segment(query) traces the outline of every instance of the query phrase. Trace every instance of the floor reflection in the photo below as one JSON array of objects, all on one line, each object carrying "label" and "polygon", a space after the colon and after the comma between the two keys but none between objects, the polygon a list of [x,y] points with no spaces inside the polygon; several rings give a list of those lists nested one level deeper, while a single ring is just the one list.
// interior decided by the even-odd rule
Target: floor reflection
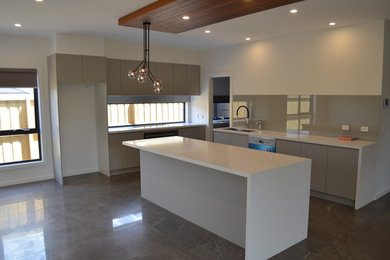
[{"label": "floor reflection", "polygon": [[46,259],[45,245],[43,232],[42,228],[37,228],[33,230],[16,233],[12,233],[8,235],[3,235],[2,240],[3,252],[4,260],[25,259],[32,259],[41,260]]},{"label": "floor reflection", "polygon": [[117,228],[125,225],[137,222],[142,221],[142,212],[140,212],[135,214],[131,214],[118,218],[116,218],[112,220],[112,224],[113,228]]}]

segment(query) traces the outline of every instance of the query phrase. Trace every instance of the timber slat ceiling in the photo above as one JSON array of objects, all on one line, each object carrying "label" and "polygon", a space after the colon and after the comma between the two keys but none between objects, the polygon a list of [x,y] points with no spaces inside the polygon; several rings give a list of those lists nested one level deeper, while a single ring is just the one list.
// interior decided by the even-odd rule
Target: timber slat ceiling
[{"label": "timber slat ceiling", "polygon": [[[119,19],[118,24],[124,26],[142,28],[143,22],[151,22],[151,30],[176,34],[224,21],[262,11],[301,1],[304,0],[160,0],[135,11]],[[181,16],[188,15],[191,20],[183,20]]]}]

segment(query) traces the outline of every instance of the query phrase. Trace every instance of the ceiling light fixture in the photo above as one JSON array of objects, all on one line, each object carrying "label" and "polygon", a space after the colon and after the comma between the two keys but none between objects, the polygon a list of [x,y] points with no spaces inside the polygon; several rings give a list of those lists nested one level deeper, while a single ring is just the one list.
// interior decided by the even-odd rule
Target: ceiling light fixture
[{"label": "ceiling light fixture", "polygon": [[43,0],[35,0],[35,2],[43,2]]},{"label": "ceiling light fixture", "polygon": [[292,14],[295,14],[299,11],[296,9],[291,9],[289,12]]},{"label": "ceiling light fixture", "polygon": [[205,30],[206,35],[207,34],[211,33],[211,31],[209,30]]},{"label": "ceiling light fixture", "polygon": [[329,22],[330,27],[331,26],[335,26],[336,24],[336,22]]},{"label": "ceiling light fixture", "polygon": [[143,59],[134,70],[129,70],[128,73],[128,77],[131,79],[137,79],[138,82],[142,84],[146,82],[148,77],[153,83],[154,93],[156,94],[160,94],[162,90],[162,81],[158,79],[154,76],[150,70],[150,23],[148,22],[144,22],[143,25]]},{"label": "ceiling light fixture", "polygon": [[189,20],[190,18],[190,17],[186,15],[181,18],[184,20]]},{"label": "ceiling light fixture", "polygon": [[15,23],[14,26],[18,28],[22,27],[23,26],[19,23]]},{"label": "ceiling light fixture", "polygon": [[250,41],[252,39],[250,37],[246,37],[245,39],[246,41]]}]

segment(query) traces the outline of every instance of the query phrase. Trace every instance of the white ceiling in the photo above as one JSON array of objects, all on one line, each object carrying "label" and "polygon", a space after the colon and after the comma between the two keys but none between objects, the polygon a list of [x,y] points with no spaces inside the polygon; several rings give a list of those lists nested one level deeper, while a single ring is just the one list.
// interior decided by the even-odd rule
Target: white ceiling
[{"label": "white ceiling", "polygon": [[[200,49],[223,46],[245,42],[245,37],[249,36],[255,40],[259,40],[307,31],[329,28],[328,22],[332,20],[337,22],[336,27],[381,20],[390,19],[390,0],[308,0],[301,2],[238,18],[212,25],[206,28],[212,30],[212,34],[204,34],[205,27],[179,34],[171,34],[151,31],[152,44],[165,45],[193,49]],[[0,34],[6,34],[36,36],[51,36],[57,33],[69,33],[103,37],[107,39],[135,42],[142,42],[142,33],[140,29],[118,26],[117,22],[120,17],[151,3],[156,0],[45,0],[41,3],[37,3],[33,0],[0,0]],[[298,8],[298,13],[293,15],[288,12],[292,8]],[[14,23],[22,23],[22,28],[15,28]]]}]

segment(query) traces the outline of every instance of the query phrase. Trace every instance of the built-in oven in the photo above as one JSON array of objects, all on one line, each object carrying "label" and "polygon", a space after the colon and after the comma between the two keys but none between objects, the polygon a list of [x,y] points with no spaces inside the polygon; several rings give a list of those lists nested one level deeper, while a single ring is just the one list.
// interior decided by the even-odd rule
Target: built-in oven
[{"label": "built-in oven", "polygon": [[248,148],[264,151],[269,152],[275,152],[276,150],[275,140],[274,138],[262,137],[249,136]]}]

